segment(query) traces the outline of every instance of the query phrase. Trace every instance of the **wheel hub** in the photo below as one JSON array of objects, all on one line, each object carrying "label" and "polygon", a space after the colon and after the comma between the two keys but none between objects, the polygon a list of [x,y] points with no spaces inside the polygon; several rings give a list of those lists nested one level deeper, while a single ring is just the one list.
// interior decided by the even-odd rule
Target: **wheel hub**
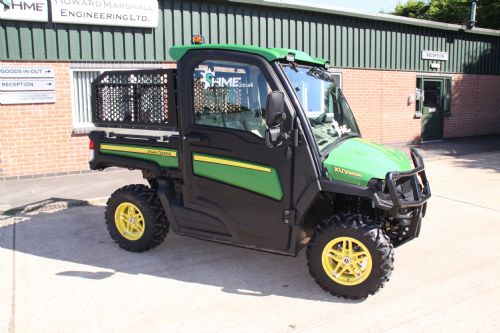
[{"label": "wheel hub", "polygon": [[145,221],[142,213],[137,206],[129,202],[123,202],[116,208],[115,213],[115,224],[118,231],[125,239],[133,241],[140,239],[144,233]]},{"label": "wheel hub", "polygon": [[371,273],[372,265],[372,257],[367,247],[359,240],[349,237],[337,237],[329,242],[324,248],[322,255],[322,264],[325,271],[328,276],[337,283],[342,285],[351,286],[359,284],[366,280]]}]

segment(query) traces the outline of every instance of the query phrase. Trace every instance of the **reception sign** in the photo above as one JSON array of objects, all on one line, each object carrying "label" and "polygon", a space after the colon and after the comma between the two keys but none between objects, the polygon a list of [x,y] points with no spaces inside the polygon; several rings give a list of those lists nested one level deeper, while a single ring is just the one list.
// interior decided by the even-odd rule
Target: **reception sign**
[{"label": "reception sign", "polygon": [[143,0],[139,1],[135,0],[51,0],[52,21],[56,23],[86,24],[93,25],[123,26],[130,27],[139,27],[152,28],[157,27],[159,11],[157,0]]}]

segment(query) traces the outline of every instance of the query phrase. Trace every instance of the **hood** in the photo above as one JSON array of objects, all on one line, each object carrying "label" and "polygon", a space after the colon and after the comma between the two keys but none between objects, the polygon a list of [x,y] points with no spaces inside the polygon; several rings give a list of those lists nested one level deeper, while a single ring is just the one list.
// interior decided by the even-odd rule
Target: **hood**
[{"label": "hood", "polygon": [[352,138],[346,140],[331,151],[326,159],[323,163],[328,172],[328,177],[332,179],[366,187],[371,178],[385,179],[387,172],[394,171],[407,171],[412,169],[412,164],[407,155],[399,151],[370,142],[360,138]]}]

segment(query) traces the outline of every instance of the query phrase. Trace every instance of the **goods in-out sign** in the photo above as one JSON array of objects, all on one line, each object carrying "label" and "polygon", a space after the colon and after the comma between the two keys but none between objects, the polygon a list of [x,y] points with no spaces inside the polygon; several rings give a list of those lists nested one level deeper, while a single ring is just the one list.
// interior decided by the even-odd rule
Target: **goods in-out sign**
[{"label": "goods in-out sign", "polygon": [[448,52],[434,51],[423,50],[422,53],[422,59],[435,60],[447,61],[448,59]]},{"label": "goods in-out sign", "polygon": [[52,22],[62,23],[79,24],[102,25],[119,26],[152,28],[157,27],[159,13],[157,0],[77,0],[51,0]]},{"label": "goods in-out sign", "polygon": [[53,67],[17,67],[11,66],[13,67],[0,67],[0,78],[21,78],[25,77],[38,78],[47,78],[54,77],[54,71]]}]

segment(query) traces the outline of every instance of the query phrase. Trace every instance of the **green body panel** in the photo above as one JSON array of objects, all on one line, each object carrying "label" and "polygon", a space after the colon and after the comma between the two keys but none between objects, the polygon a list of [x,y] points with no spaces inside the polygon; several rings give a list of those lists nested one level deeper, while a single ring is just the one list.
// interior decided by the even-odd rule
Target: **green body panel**
[{"label": "green body panel", "polygon": [[[151,161],[157,163],[160,167],[171,168],[178,168],[179,164],[177,150],[172,149],[168,149],[153,147],[149,147],[130,145],[104,144],[102,145],[115,147],[113,150],[100,148],[100,153],[125,157],[135,158],[147,161]],[[176,156],[162,156],[154,153],[151,151],[159,151],[164,152],[168,154],[173,154]],[[129,149],[144,149],[146,152],[138,152],[126,151]]]},{"label": "green body panel", "polygon": [[185,53],[191,50],[201,49],[208,50],[221,50],[234,51],[259,55],[265,58],[269,61],[273,61],[286,58],[288,54],[293,54],[296,61],[304,62],[319,65],[323,65],[329,61],[319,58],[312,57],[308,54],[304,52],[296,50],[281,48],[270,48],[258,47],[250,45],[228,44],[200,44],[198,45],[191,45],[175,46],[170,49],[169,53],[172,58],[177,61],[183,57]]},{"label": "green body panel", "polygon": [[412,164],[409,158],[403,153],[396,150],[373,143],[360,138],[351,138],[343,142],[330,153],[324,162],[324,165],[328,172],[328,175],[331,179],[362,186],[366,186],[370,179],[374,178],[381,179],[385,179],[387,172],[394,171],[407,171],[412,169]]},{"label": "green body panel", "polygon": [[[269,197],[276,200],[280,200],[284,197],[279,177],[275,168],[258,164],[218,157],[218,156],[199,154],[193,154],[193,171],[195,175],[203,177],[231,185],[250,191]],[[270,169],[270,172],[249,169],[242,167],[195,160],[196,157],[204,157],[213,158],[219,160],[239,163],[260,168]]]}]

